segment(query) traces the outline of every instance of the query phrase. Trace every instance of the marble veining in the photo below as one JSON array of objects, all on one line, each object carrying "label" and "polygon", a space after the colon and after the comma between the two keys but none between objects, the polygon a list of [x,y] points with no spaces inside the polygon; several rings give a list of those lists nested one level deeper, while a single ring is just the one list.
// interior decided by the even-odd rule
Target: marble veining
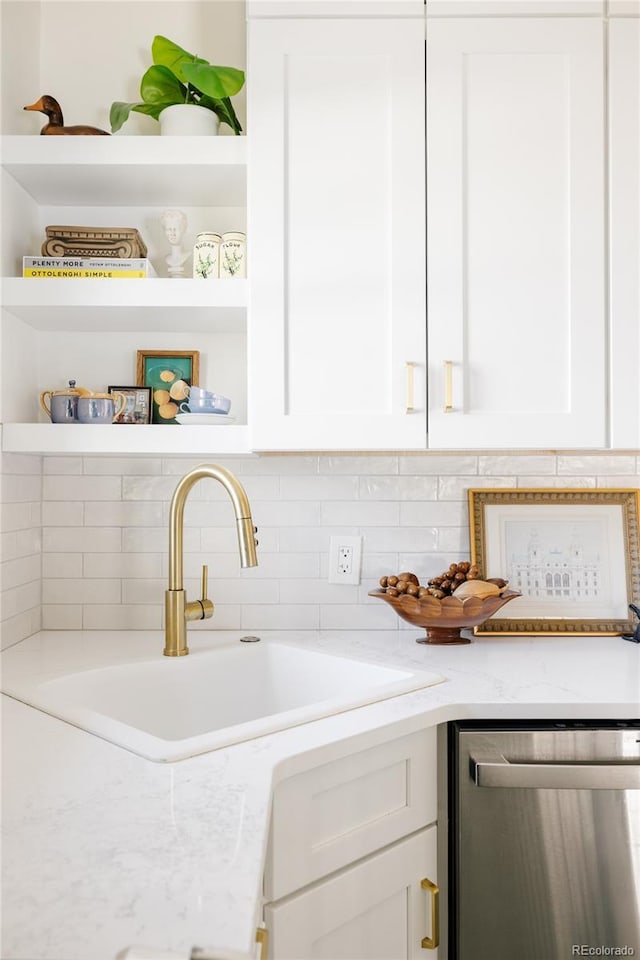
[{"label": "marble veining", "polygon": [[[240,960],[254,957],[254,936],[261,909],[261,885],[273,784],[330,756],[340,756],[346,738],[360,738],[363,747],[455,718],[637,718],[640,713],[640,648],[618,637],[482,637],[465,647],[417,647],[411,631],[296,632],[294,641],[313,649],[365,658],[380,664],[431,671],[447,678],[445,683],[168,765],[148,761],[8,697],[3,697],[3,959],[11,960],[114,960],[115,955],[150,958],[173,955],[186,960],[193,946],[206,947],[220,960]],[[66,651],[63,635],[45,631],[24,644],[57,645],[63,666]],[[98,662],[108,633],[84,633],[89,658]],[[263,636],[294,643],[286,632],[274,631]],[[217,632],[216,637],[234,639],[238,633]],[[149,632],[154,644],[161,635]]]}]

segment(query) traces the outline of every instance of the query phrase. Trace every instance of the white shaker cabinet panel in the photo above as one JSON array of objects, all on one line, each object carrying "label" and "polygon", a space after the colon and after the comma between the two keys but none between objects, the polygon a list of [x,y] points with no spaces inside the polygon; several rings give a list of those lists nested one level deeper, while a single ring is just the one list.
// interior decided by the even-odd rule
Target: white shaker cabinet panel
[{"label": "white shaker cabinet panel", "polygon": [[640,448],[640,123],[640,17],[620,17],[609,21],[609,197],[610,229],[609,241],[611,352],[611,439],[613,447]]},{"label": "white shaker cabinet panel", "polygon": [[363,449],[424,448],[426,444],[426,331],[425,258],[424,19],[250,20],[248,29],[250,154],[248,175],[250,263],[249,346],[250,421],[255,449]]},{"label": "white shaker cabinet panel", "polygon": [[600,18],[530,18],[442,19],[427,21],[427,109],[429,446],[433,448],[494,448],[603,447],[606,443],[606,377],[604,184],[603,25]]},{"label": "white shaker cabinet panel", "polygon": [[419,960],[436,960],[437,946],[430,948],[425,944],[428,939],[437,940],[434,920],[437,915],[437,907],[432,902],[433,893],[421,886],[422,879],[435,882],[436,860],[436,827],[432,826],[301,892],[265,907],[265,920],[269,935],[269,960]]}]

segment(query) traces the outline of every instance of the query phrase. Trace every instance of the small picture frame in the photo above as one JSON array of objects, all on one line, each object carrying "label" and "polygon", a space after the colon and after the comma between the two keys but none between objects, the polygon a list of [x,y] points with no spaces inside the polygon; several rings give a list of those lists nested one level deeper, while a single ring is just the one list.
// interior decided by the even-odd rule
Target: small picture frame
[{"label": "small picture frame", "polygon": [[136,378],[138,386],[151,388],[151,422],[155,424],[177,424],[175,417],[180,411],[180,404],[188,398],[188,386],[196,386],[199,382],[199,351],[152,351],[138,350],[137,357]]},{"label": "small picture frame", "polygon": [[124,410],[113,422],[117,424],[142,425],[151,423],[151,408],[152,400],[150,387],[126,386],[109,385],[108,393],[122,393],[126,398],[126,404]]},{"label": "small picture frame", "polygon": [[508,580],[510,588],[523,594],[473,631],[477,634],[542,635],[625,635],[633,632],[634,619],[630,611],[640,603],[640,491],[636,489],[505,489],[469,489],[469,514],[472,562],[477,563],[484,578],[501,577]]}]

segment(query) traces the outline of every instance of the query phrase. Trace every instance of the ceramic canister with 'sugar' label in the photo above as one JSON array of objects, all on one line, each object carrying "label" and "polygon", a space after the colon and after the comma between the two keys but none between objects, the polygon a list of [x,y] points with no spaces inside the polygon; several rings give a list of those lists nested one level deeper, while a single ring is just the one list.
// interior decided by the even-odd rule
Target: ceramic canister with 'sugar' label
[{"label": "ceramic canister with 'sugar' label", "polygon": [[219,275],[219,263],[221,244],[221,236],[212,232],[198,233],[194,246],[193,261],[193,277],[204,279],[217,279]]}]

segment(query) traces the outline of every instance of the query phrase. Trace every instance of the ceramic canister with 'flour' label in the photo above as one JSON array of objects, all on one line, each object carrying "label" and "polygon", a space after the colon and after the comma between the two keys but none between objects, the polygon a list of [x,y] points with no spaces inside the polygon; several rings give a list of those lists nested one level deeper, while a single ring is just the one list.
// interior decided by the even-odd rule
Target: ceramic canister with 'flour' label
[{"label": "ceramic canister with 'flour' label", "polygon": [[222,240],[220,248],[220,265],[219,276],[222,278],[246,278],[246,263],[245,259],[246,245],[246,238],[244,233],[238,232],[227,232],[222,235]]},{"label": "ceramic canister with 'flour' label", "polygon": [[221,238],[218,234],[210,232],[204,232],[197,235],[194,247],[193,260],[193,277],[204,279],[217,279],[219,275],[219,265]]}]

